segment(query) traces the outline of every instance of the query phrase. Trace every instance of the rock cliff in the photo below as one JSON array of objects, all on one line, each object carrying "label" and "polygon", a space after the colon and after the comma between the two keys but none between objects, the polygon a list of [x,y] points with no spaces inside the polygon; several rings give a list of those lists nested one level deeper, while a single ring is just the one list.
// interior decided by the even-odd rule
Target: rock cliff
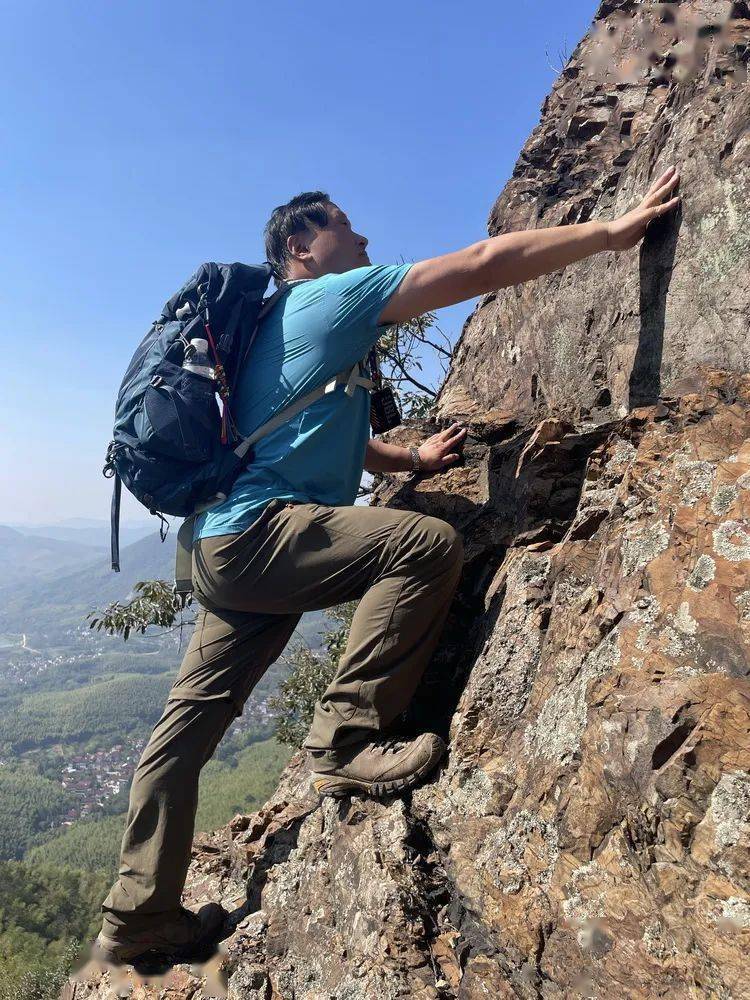
[{"label": "rock cliff", "polygon": [[491,211],[489,235],[520,229],[608,218],[631,207],[656,173],[674,162],[681,170],[685,212],[655,226],[639,255],[601,255],[532,282],[484,297],[464,328],[440,401],[440,414],[475,413],[497,406],[527,421],[552,413],[578,419],[614,413],[619,416],[632,406],[652,403],[698,363],[746,371],[750,361],[746,327],[750,282],[747,265],[750,248],[750,88],[746,87],[750,20],[750,5],[713,0],[667,3],[609,0],[601,5],[590,33],[577,48],[544,103],[541,120],[521,152],[511,178]]},{"label": "rock cliff", "polygon": [[[460,418],[470,430],[461,465],[429,478],[398,476],[378,489],[373,502],[436,513],[464,535],[466,562],[460,589],[407,725],[437,727],[450,737],[450,757],[434,780],[403,799],[316,801],[300,756],[292,760],[275,795],[260,812],[196,839],[185,902],[222,900],[234,913],[221,964],[232,1000],[333,1000],[615,997],[750,997],[750,548],[750,378],[745,333],[750,311],[748,216],[748,4],[699,1],[658,5],[606,0],[544,105],[542,117],[490,217],[490,232],[605,216],[630,204],[655,171],[675,161],[683,171],[684,214],[650,234],[640,253],[601,256],[534,283],[485,297],[467,322],[437,409],[439,423]],[[160,987],[140,985],[133,997],[203,998],[220,994],[187,966],[174,969]],[[64,989],[65,1000],[114,997],[111,980],[92,971]],[[391,436],[415,443],[435,426],[408,425]]]}]

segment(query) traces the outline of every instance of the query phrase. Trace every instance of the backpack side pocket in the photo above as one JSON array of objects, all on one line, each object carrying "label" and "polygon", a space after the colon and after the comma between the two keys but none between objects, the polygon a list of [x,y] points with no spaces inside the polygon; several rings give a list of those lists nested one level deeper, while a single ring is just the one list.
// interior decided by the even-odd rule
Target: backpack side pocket
[{"label": "backpack side pocket", "polygon": [[145,389],[142,408],[135,418],[135,428],[141,446],[163,455],[187,461],[201,462],[210,459],[220,438],[220,411],[216,396],[215,381],[164,359]]}]

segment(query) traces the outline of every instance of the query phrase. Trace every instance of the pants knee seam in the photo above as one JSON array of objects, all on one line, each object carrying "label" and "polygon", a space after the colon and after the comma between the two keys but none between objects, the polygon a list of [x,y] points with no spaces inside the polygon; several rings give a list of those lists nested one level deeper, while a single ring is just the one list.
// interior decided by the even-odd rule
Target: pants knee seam
[{"label": "pants knee seam", "polygon": [[215,694],[205,694],[201,692],[197,692],[183,693],[181,689],[175,688],[176,694],[170,692],[166,701],[200,702],[217,701],[228,701],[234,704],[240,714],[244,708],[245,699],[240,700],[240,697],[228,691]]}]

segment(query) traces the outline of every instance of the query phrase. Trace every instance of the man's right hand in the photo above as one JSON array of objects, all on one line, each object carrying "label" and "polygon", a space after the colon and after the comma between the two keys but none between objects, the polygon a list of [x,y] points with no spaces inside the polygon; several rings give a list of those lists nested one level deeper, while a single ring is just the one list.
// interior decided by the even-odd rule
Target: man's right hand
[{"label": "man's right hand", "polygon": [[639,205],[634,209],[607,224],[607,249],[619,251],[631,249],[644,237],[648,226],[651,221],[672,211],[680,201],[679,196],[670,198],[679,183],[680,175],[675,166],[671,167],[654,182]]},{"label": "man's right hand", "polygon": [[680,198],[674,197],[667,201],[679,181],[679,175],[675,168],[671,168],[653,184],[640,204],[634,209],[612,222],[591,222],[507,233],[478,242],[459,251],[414,263],[383,309],[378,321],[379,325],[401,323],[425,313],[553,272],[603,250],[626,250],[636,245],[644,236],[648,225],[652,220],[674,209]]}]

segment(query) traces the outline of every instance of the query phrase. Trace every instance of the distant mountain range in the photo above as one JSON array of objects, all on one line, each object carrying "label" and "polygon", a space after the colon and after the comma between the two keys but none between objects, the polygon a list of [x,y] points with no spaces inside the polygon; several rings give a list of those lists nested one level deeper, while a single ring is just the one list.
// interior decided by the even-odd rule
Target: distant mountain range
[{"label": "distant mountain range", "polygon": [[[157,531],[121,547],[119,573],[112,572],[108,544],[106,548],[25,533],[0,525],[0,636],[27,634],[29,646],[39,650],[71,645],[73,633],[87,626],[86,613],[93,610],[103,610],[110,602],[127,600],[137,582],[156,579],[173,581],[176,540],[180,519],[172,519],[166,538],[161,541]],[[313,645],[317,644],[317,631],[328,623],[325,611],[306,613],[299,627]],[[82,534],[99,529],[98,522],[69,528]]]},{"label": "distant mountain range", "polygon": [[104,551],[101,547],[76,540],[63,540],[32,534],[26,534],[8,526],[0,525],[0,576],[3,586],[16,585],[57,572],[64,572],[91,561]]},{"label": "distant mountain range", "polygon": [[[29,524],[12,522],[7,522],[7,526],[24,535],[45,538],[91,546],[102,549],[110,547],[110,523],[108,519],[68,518],[58,522]],[[120,537],[121,545],[125,546],[157,532],[159,523],[156,517],[146,519],[122,522],[120,528]]]},{"label": "distant mountain range", "polygon": [[[176,530],[173,526],[163,544],[156,533],[121,548],[121,573],[111,571],[109,550],[15,533],[16,548],[19,556],[24,549],[41,565],[46,565],[45,572],[30,573],[25,579],[0,577],[0,633],[26,633],[34,639],[29,641],[36,648],[46,648],[62,640],[70,631],[83,625],[87,611],[104,608],[111,601],[127,599],[137,581],[153,579],[173,580]],[[8,555],[0,544],[0,571],[4,571]],[[52,569],[53,557],[56,553],[58,566]],[[13,529],[2,528],[0,532],[9,532]],[[63,553],[67,554],[69,561],[64,562]],[[6,537],[1,533],[0,542]]]}]

